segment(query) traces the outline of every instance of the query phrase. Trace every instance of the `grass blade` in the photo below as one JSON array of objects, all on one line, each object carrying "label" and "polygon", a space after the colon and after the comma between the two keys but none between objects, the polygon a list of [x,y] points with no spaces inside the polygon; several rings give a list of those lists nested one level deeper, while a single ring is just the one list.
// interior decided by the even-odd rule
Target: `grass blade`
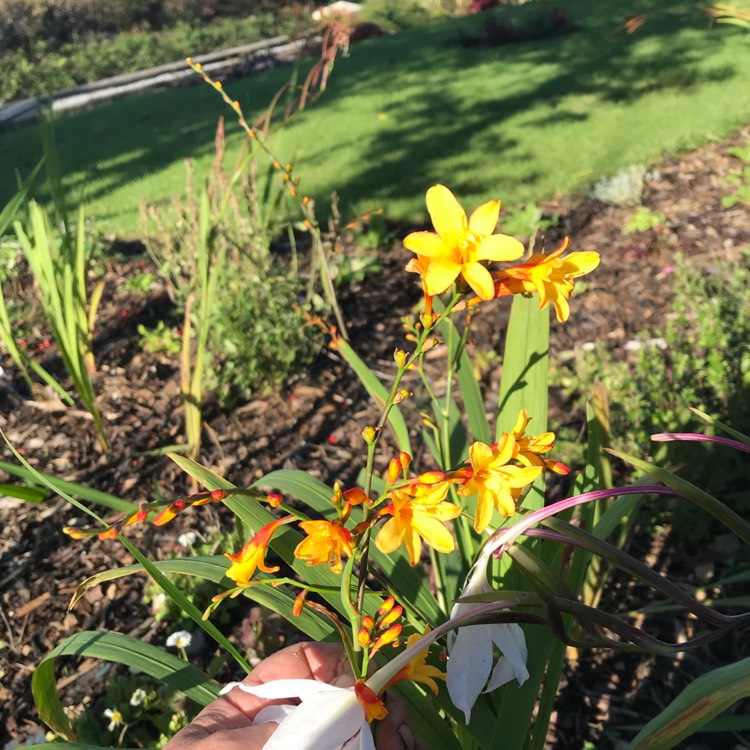
[{"label": "grass blade", "polygon": [[[309,637],[319,641],[328,639],[335,631],[328,620],[306,607],[298,617],[292,616],[292,608],[295,597],[280,587],[262,585],[247,588],[242,594],[247,597],[283,616]],[[199,556],[188,558],[177,558],[154,562],[155,566],[165,574],[187,575],[212,581],[218,584],[230,583],[225,574],[228,566],[227,559],[222,555],[215,556]],[[127,565],[119,568],[103,571],[88,578],[77,587],[70,605],[71,609],[88,590],[103,583],[145,571],[140,565]],[[257,573],[257,579],[268,578],[267,574]]]},{"label": "grass blade", "polygon": [[[380,407],[384,406],[389,392],[372,371],[359,356],[347,341],[339,337],[336,341],[336,349],[353,370],[369,394]],[[390,411],[387,422],[393,431],[399,450],[412,455],[408,429],[402,413],[398,406],[393,406]]]},{"label": "grass blade", "polygon": [[667,750],[695,732],[736,702],[750,695],[750,657],[733,664],[719,668],[701,676],[689,684],[672,703],[644,727],[629,745],[629,750]]}]

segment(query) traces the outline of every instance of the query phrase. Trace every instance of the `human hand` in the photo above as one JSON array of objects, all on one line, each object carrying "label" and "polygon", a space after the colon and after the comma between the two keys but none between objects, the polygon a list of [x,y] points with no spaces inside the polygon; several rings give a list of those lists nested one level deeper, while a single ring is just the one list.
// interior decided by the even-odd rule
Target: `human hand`
[{"label": "human hand", "polygon": [[[171,739],[163,750],[261,750],[276,728],[276,723],[253,725],[253,720],[260,710],[269,705],[280,704],[287,701],[263,699],[235,689],[216,700],[203,709],[194,720]],[[354,685],[354,679],[342,647],[335,644],[305,642],[288,647],[265,659],[242,681],[247,685],[256,686],[280,679],[313,679],[346,689]],[[426,746],[415,739],[412,717],[403,702],[388,695],[386,702],[389,714],[375,729],[376,747],[380,750],[426,750]]]}]

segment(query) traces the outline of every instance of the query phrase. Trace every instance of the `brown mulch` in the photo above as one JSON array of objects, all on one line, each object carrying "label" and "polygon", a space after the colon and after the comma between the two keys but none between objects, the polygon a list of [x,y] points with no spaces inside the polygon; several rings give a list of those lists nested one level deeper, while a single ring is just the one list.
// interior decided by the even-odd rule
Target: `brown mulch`
[{"label": "brown mulch", "polygon": [[[136,501],[155,494],[176,497],[188,490],[184,475],[167,457],[146,453],[181,441],[183,413],[180,400],[176,357],[147,354],[138,347],[137,325],[164,319],[179,325],[166,294],[157,290],[146,296],[126,292],[122,279],[138,270],[143,261],[119,258],[107,261],[107,284],[95,350],[99,369],[96,387],[111,449],[105,455],[97,449],[90,420],[81,412],[62,408],[52,398],[28,400],[19,381],[11,381],[12,365],[3,361],[7,373],[0,383],[0,427],[33,465],[54,475]],[[669,229],[623,236],[621,230],[634,209],[606,206],[585,198],[564,198],[542,204],[548,214],[559,213],[562,221],[542,239],[548,251],[567,233],[573,249],[596,249],[603,260],[584,293],[573,301],[571,320],[563,326],[553,321],[552,357],[574,357],[585,343],[603,341],[615,352],[640,332],[662,326],[670,302],[670,267],[678,251],[706,268],[718,259],[735,258],[750,241],[748,206],[723,209],[720,199],[731,191],[725,177],[740,166],[726,148],[747,143],[750,127],[723,143],[710,145],[680,158],[666,157],[647,184],[644,204],[667,215]],[[23,740],[42,730],[29,691],[35,664],[66,636],[84,629],[112,629],[163,642],[166,625],[154,621],[142,598],[142,578],[125,579],[92,591],[69,613],[67,607],[74,589],[87,575],[130,561],[117,541],[72,542],[60,529],[84,516],[55,498],[37,506],[2,497],[0,505],[0,642],[0,730],[0,747],[11,738]],[[210,395],[205,409],[206,433],[201,461],[237,485],[247,485],[274,468],[305,468],[325,481],[354,482],[361,465],[361,428],[377,419],[377,410],[334,350],[322,352],[310,370],[277,393],[258,398],[227,412]],[[720,663],[716,654],[723,653],[728,661],[748,653],[740,639],[717,650],[656,659],[584,654],[566,669],[555,718],[552,746],[577,750],[588,740],[598,747],[617,746],[617,726],[642,723],[664,706],[691,678]],[[369,366],[387,380],[393,372],[392,351],[404,342],[401,321],[420,297],[414,277],[401,271],[410,254],[398,245],[382,252],[382,272],[344,294],[343,305],[353,344]],[[698,580],[694,561],[674,555],[667,532],[657,539],[635,542],[635,551],[650,560],[656,569],[686,584]],[[478,349],[500,349],[508,311],[503,300],[480,307],[472,333]],[[178,550],[175,528],[134,530],[132,537],[154,557]],[[69,703],[89,701],[97,663],[85,662],[77,672],[63,677]],[[580,425],[583,417],[553,392],[550,425]],[[499,366],[494,363],[482,373],[490,412],[497,406]],[[62,373],[53,343],[42,362],[58,375]],[[14,460],[3,445],[1,460]],[[701,561],[722,555],[708,550]]]}]

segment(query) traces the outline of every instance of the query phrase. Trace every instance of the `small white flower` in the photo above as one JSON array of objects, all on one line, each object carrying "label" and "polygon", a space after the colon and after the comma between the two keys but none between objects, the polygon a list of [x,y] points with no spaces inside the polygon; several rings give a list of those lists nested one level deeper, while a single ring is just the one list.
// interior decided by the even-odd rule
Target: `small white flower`
[{"label": "small white flower", "polygon": [[375,750],[374,739],[363,709],[357,698],[353,688],[341,688],[314,680],[296,679],[283,679],[252,687],[242,683],[230,683],[221,692],[225,694],[235,687],[258,697],[269,699],[287,698],[301,700],[300,704],[296,706],[286,704],[269,706],[261,710],[254,719],[253,724],[278,722],[278,727],[264,746],[264,750],[343,750]]},{"label": "small white flower", "polygon": [[123,719],[122,715],[120,711],[116,709],[112,709],[106,708],[103,713],[104,717],[110,720],[108,727],[108,731],[113,732],[115,728],[123,723]]},{"label": "small white flower", "polygon": [[190,633],[186,631],[176,631],[168,636],[166,643],[167,647],[175,647],[181,649],[185,649],[189,647],[193,638]]},{"label": "small white flower", "polygon": [[178,536],[177,540],[180,545],[186,548],[189,548],[193,546],[197,539],[197,534],[193,531],[188,531]]},{"label": "small white flower", "polygon": [[167,598],[165,592],[159,592],[153,596],[151,602],[152,610],[155,614],[161,612],[166,608]]},{"label": "small white flower", "polygon": [[[448,634],[447,688],[454,705],[465,713],[466,723],[470,722],[471,711],[481,692],[491,692],[515,678],[521,686],[529,676],[527,668],[527,649],[523,631],[517,623],[497,623],[465,626]],[[491,553],[488,545],[486,545],[468,578],[462,596],[468,596],[486,593],[492,590],[487,581],[487,566]],[[453,606],[451,618],[468,613],[482,604],[460,603]],[[502,652],[493,669],[493,644]]]},{"label": "small white flower", "polygon": [[133,693],[131,697],[129,702],[131,706],[136,707],[142,705],[147,698],[147,694],[145,690],[141,688],[137,688]]}]

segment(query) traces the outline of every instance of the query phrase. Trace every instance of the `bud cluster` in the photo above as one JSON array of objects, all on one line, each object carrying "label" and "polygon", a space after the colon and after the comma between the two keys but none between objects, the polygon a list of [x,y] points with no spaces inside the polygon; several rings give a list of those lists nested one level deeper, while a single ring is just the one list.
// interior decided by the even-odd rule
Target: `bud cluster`
[{"label": "bud cluster", "polygon": [[367,615],[362,618],[357,636],[359,644],[364,648],[368,648],[370,659],[385,645],[391,644],[395,647],[399,646],[398,639],[402,630],[402,624],[397,622],[403,613],[403,606],[395,604],[395,598],[390,595],[376,612],[376,618]]}]

